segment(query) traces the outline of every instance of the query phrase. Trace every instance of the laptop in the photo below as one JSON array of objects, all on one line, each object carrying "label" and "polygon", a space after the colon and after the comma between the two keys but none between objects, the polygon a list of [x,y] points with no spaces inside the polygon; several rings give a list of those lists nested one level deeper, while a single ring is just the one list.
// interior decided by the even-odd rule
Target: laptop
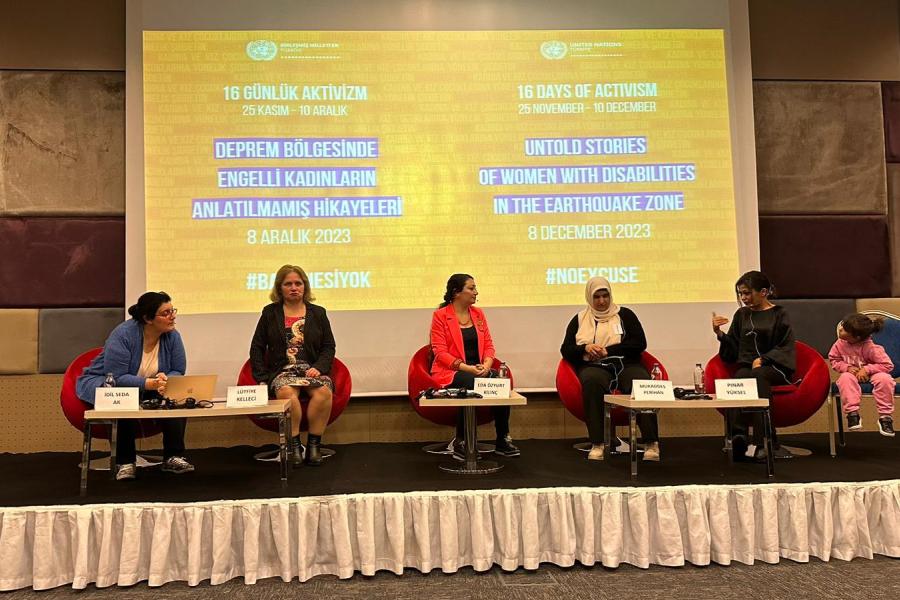
[{"label": "laptop", "polygon": [[212,400],[217,380],[217,375],[189,375],[185,376],[169,376],[166,386],[165,396],[170,399],[180,401],[188,397],[191,397],[197,400]]}]

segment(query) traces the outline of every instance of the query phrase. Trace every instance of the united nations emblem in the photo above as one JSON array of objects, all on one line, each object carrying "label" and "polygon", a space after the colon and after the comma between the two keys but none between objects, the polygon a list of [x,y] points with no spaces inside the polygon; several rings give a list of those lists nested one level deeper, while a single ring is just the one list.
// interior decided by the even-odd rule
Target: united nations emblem
[{"label": "united nations emblem", "polygon": [[543,57],[547,59],[554,60],[562,59],[566,56],[568,49],[567,43],[560,41],[546,41],[541,44],[540,51]]},{"label": "united nations emblem", "polygon": [[274,42],[266,40],[256,40],[249,42],[246,46],[246,52],[249,58],[256,61],[269,61],[274,59],[277,53],[277,47]]}]

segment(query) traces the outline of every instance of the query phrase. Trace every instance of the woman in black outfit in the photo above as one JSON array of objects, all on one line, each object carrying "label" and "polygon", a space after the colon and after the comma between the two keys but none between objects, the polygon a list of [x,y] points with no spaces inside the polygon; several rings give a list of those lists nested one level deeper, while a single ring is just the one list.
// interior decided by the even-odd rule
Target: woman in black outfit
[{"label": "woman in black outfit", "polygon": [[[726,334],[720,328],[730,321],[725,317],[712,314],[712,328],[720,343],[719,355],[726,363],[738,363],[734,378],[752,378],[756,380],[759,398],[771,399],[771,386],[791,384],[796,365],[795,339],[786,309],[769,301],[774,295],[774,288],[767,276],[758,271],[748,271],[737,280],[735,287],[739,302],[744,305],[736,311]],[[753,442],[757,447],[755,459],[765,459],[765,451],[763,447],[764,429],[762,413],[758,411],[744,412],[739,409],[733,409],[728,412],[733,435],[733,451],[735,457],[742,457],[747,449],[746,437],[748,425],[753,425]],[[772,435],[776,458],[790,458],[790,453],[780,450],[773,427]]]},{"label": "woman in black outfit", "polygon": [[[630,309],[616,305],[613,300],[609,282],[603,277],[594,277],[588,281],[585,292],[587,307],[571,319],[560,349],[563,358],[574,366],[582,386],[585,418],[592,447],[588,455],[588,460],[602,460],[605,452],[603,424],[604,418],[604,395],[615,389],[630,394],[634,379],[651,379],[650,374],[639,360],[647,345],[643,329],[636,315]],[[637,418],[645,446],[644,461],[659,461],[658,427],[656,415],[652,413],[639,413]]]},{"label": "woman in black outfit", "polygon": [[278,270],[270,297],[273,302],[263,309],[251,342],[250,360],[255,381],[269,385],[271,394],[278,398],[291,400],[291,425],[290,458],[296,467],[303,462],[303,447],[299,437],[303,413],[301,398],[308,401],[306,412],[309,429],[306,463],[317,467],[322,461],[320,447],[321,439],[331,413],[333,384],[329,374],[335,354],[335,342],[325,309],[314,304],[307,276],[301,267],[286,264]]}]

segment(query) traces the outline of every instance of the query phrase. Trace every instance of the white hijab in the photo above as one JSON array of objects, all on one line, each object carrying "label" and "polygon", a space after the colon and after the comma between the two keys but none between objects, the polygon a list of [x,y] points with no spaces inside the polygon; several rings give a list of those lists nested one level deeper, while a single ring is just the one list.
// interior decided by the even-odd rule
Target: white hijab
[{"label": "white hijab", "polygon": [[[611,288],[607,279],[599,276],[590,279],[587,283],[585,293],[587,308],[578,314],[579,326],[576,336],[576,344],[583,345],[594,343],[605,347],[620,343],[622,336],[621,319],[619,315],[620,308],[613,300]],[[610,294],[610,303],[606,311],[594,310],[592,302],[594,293],[599,290],[607,290]]]}]

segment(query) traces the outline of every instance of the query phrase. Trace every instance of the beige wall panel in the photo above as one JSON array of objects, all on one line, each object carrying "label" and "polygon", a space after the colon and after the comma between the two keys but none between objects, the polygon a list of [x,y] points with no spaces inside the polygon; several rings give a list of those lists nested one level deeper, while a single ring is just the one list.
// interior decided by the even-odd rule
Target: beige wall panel
[{"label": "beige wall panel", "polygon": [[2,17],[0,21],[0,69],[125,70],[125,0],[93,0],[74,3],[70,0],[37,0],[30,2],[8,0],[2,3]]},{"label": "beige wall panel", "polygon": [[890,230],[890,252],[892,272],[891,291],[892,295],[900,297],[900,164],[896,163],[886,164],[888,188],[888,222]]},{"label": "beige wall panel", "polygon": [[856,307],[858,311],[871,310],[879,310],[891,313],[900,316],[900,298],[861,298],[856,300]]},{"label": "beige wall panel", "polygon": [[749,0],[750,29],[753,77],[757,79],[779,79],[869,81],[900,80],[900,28],[898,24],[898,8],[896,0],[858,0],[852,3],[845,0]]},{"label": "beige wall panel", "polygon": [[887,214],[887,205],[883,126],[880,85],[875,83],[768,82],[756,81],[753,86],[756,138],[759,214]]},{"label": "beige wall panel", "polygon": [[[37,372],[38,360],[38,321],[39,311],[35,309],[1,309],[0,314],[0,374],[28,374]],[[7,257],[3,260],[11,260]]]},{"label": "beige wall panel", "polygon": [[94,72],[42,72],[0,71],[0,215],[124,215],[124,73]]},{"label": "beige wall panel", "polygon": [[[71,426],[62,414],[59,404],[59,393],[63,377],[59,375],[0,376],[0,421],[5,424],[0,430],[0,452],[25,453],[48,451],[77,453],[81,449],[82,435]],[[422,419],[410,409],[406,399],[357,399],[325,433],[325,445],[364,442],[419,442],[449,440],[453,434],[452,428],[436,426]],[[514,408],[511,424],[513,439],[544,438],[586,438],[584,424],[571,417],[553,398],[538,398],[528,406]],[[245,445],[262,446],[275,443],[277,435],[257,427],[245,418],[197,419],[188,424],[186,442],[188,449]],[[723,427],[721,417],[713,410],[664,411],[659,419],[663,443],[669,437],[721,436]],[[813,418],[798,427],[787,429],[784,433],[826,432],[828,424],[827,404]],[[877,417],[873,401],[864,401],[861,410],[865,431],[874,431]],[[136,441],[139,450],[159,449],[162,443],[161,435]],[[493,423],[479,427],[479,438],[489,442],[495,437]],[[95,440],[93,450],[108,451],[108,443],[103,440]],[[548,421],[546,428],[532,425],[541,418]],[[619,428],[619,436],[627,436],[627,429]],[[826,444],[824,433],[821,444]]]}]

